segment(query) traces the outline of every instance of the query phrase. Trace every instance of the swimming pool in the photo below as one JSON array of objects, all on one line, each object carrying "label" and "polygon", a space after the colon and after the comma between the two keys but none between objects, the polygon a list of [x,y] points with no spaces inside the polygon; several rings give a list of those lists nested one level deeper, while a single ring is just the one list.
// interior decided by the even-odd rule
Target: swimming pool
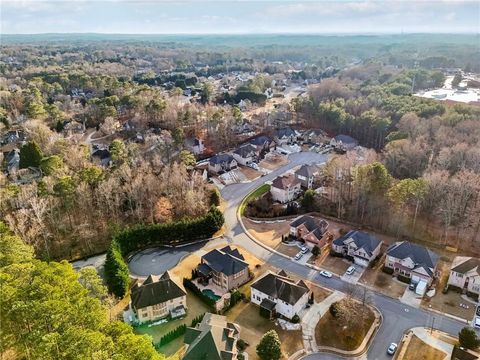
[{"label": "swimming pool", "polygon": [[217,295],[210,289],[205,289],[201,292],[210,298],[216,301],[218,301],[221,297]]}]

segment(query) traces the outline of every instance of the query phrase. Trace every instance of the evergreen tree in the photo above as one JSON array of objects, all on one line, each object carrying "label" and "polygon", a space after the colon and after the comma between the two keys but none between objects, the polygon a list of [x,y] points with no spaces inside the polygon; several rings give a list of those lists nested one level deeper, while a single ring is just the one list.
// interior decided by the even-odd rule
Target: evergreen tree
[{"label": "evergreen tree", "polygon": [[31,141],[22,146],[20,150],[20,165],[19,163],[20,168],[39,167],[43,157],[41,149],[35,141]]},{"label": "evergreen tree", "polygon": [[256,348],[257,355],[259,356],[261,360],[276,360],[280,359],[282,354],[281,351],[281,343],[278,335],[275,330],[270,330],[264,334],[262,338]]}]

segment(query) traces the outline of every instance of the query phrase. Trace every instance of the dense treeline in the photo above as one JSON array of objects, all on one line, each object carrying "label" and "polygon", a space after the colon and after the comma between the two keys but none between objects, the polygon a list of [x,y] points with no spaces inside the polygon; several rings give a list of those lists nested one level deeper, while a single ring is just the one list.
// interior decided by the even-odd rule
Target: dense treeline
[{"label": "dense treeline", "polygon": [[121,231],[114,236],[107,252],[105,267],[105,277],[110,291],[118,297],[123,297],[127,293],[129,286],[129,273],[128,266],[123,258],[133,251],[147,247],[163,245],[177,245],[183,242],[209,238],[223,226],[224,220],[223,215],[219,209],[213,205],[204,217],[192,219],[185,219],[178,221],[161,224],[143,225],[137,225]]},{"label": "dense treeline", "polygon": [[33,247],[24,244],[20,238],[12,234],[3,223],[0,223],[0,276],[2,284],[2,292],[0,304],[0,312],[2,328],[0,335],[0,353],[4,356],[13,358],[54,360],[61,359],[111,359],[128,360],[132,359],[157,360],[166,358],[155,351],[150,337],[133,334],[131,326],[119,321],[109,321],[108,316],[108,307],[109,301],[106,290],[94,268],[86,268],[77,273],[68,262],[44,262],[33,258]]}]

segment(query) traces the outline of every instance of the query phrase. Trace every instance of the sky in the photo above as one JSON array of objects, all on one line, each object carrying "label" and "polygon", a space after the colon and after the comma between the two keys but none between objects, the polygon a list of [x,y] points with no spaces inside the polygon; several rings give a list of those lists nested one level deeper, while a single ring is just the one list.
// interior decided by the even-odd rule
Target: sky
[{"label": "sky", "polygon": [[185,1],[165,0],[101,0],[0,0],[0,32],[6,34],[64,33],[167,34],[208,34],[305,33],[325,34],[354,33],[480,33],[480,1],[446,0],[394,0],[372,1],[368,0],[308,1],[265,0],[261,1],[237,0],[189,0]]}]

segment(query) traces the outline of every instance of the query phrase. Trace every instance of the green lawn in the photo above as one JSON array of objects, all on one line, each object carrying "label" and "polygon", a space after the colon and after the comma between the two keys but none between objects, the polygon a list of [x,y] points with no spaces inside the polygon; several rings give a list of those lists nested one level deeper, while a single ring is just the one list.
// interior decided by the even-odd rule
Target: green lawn
[{"label": "green lawn", "polygon": [[271,187],[272,186],[268,184],[264,184],[258,188],[247,196],[242,202],[240,205],[240,214],[243,215],[245,207],[249,202],[258,198],[269,191]]},{"label": "green lawn", "polygon": [[[148,327],[147,325],[142,325],[134,328],[134,332],[141,334],[148,334],[153,338],[153,342],[157,343],[163,335],[174,329],[180,325],[183,324],[190,326],[192,320],[200,314],[210,311],[207,305],[203,303],[200,299],[187,289],[187,304],[188,308],[186,317],[182,319],[173,320],[167,323],[155,326]],[[159,349],[160,352],[169,356],[175,353],[183,344],[183,335],[177,339]]]}]

